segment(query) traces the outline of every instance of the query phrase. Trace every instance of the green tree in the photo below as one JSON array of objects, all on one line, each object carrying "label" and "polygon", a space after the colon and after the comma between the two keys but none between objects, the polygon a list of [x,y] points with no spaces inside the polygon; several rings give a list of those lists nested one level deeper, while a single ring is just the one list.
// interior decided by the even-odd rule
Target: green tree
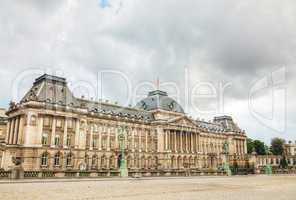
[{"label": "green tree", "polygon": [[247,138],[247,150],[248,154],[254,153],[253,152],[254,148],[255,149],[253,140],[249,138]]},{"label": "green tree", "polygon": [[259,140],[254,140],[253,142],[255,150],[258,155],[265,155],[267,154],[264,142],[263,142]]},{"label": "green tree", "polygon": [[286,169],[288,167],[288,163],[286,158],[284,155],[283,157],[280,161],[280,167],[284,169]]},{"label": "green tree", "polygon": [[271,152],[275,155],[283,155],[284,151],[284,148],[285,140],[280,138],[273,138],[271,142],[271,149],[270,147]]}]

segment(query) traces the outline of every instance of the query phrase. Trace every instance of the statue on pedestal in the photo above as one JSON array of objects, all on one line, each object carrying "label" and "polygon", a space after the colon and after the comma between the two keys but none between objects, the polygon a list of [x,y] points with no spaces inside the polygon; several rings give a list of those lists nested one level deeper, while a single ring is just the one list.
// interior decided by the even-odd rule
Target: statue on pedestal
[{"label": "statue on pedestal", "polygon": [[15,165],[12,170],[11,177],[13,179],[23,179],[24,177],[24,170],[22,166],[23,160],[21,157],[12,157],[12,161]]}]

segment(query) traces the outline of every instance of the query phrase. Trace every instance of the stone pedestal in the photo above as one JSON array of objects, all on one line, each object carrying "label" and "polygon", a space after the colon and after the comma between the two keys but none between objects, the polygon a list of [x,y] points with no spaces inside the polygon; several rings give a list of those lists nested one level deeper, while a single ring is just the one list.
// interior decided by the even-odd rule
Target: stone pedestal
[{"label": "stone pedestal", "polygon": [[20,165],[18,166],[16,166],[12,169],[11,174],[11,179],[24,179],[24,170],[22,166]]},{"label": "stone pedestal", "polygon": [[222,164],[224,172],[226,172],[227,176],[231,176],[232,174],[231,169],[230,171],[228,156],[227,154],[222,154],[221,156],[222,162]]}]

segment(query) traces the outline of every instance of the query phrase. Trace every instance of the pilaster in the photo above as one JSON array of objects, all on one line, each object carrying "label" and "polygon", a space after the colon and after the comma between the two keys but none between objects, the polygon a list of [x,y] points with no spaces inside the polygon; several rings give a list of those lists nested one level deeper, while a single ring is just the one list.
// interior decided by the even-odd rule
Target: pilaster
[{"label": "pilaster", "polygon": [[54,144],[56,132],[56,120],[58,120],[54,117],[56,116],[53,117],[52,125],[51,140],[51,147],[52,147],[56,146]]}]

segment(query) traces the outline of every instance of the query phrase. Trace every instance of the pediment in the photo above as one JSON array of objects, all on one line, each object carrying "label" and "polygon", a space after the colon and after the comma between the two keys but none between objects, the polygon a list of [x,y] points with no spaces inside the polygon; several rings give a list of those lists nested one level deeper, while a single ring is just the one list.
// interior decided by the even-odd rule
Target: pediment
[{"label": "pediment", "polygon": [[183,126],[192,127],[196,127],[196,125],[194,121],[186,116],[181,116],[183,117],[179,117],[169,120],[168,123],[175,125]]}]

